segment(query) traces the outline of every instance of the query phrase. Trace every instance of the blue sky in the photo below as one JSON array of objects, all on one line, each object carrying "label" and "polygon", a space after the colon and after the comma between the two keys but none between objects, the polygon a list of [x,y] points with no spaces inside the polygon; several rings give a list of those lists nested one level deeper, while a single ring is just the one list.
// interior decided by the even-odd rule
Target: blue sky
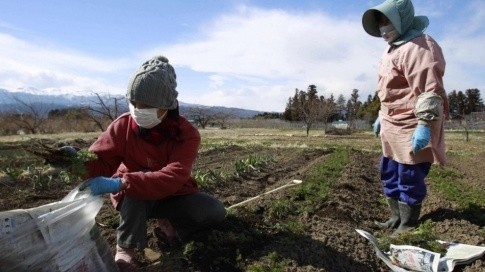
[{"label": "blue sky", "polygon": [[[315,84],[320,95],[343,95],[348,99],[353,89],[358,89],[362,100],[375,92],[377,78],[376,71],[379,58],[386,45],[382,39],[369,36],[361,27],[362,12],[382,2],[373,0],[299,0],[260,1],[254,0],[191,0],[169,1],[88,0],[80,1],[54,0],[21,0],[17,1],[0,1],[0,88],[12,91],[34,88],[46,93],[96,93],[124,94],[129,77],[143,61],[155,55],[166,55],[177,71],[179,100],[188,103],[234,107],[266,111],[283,111],[288,100],[297,88],[305,90],[311,84]],[[435,38],[443,49],[448,64],[444,80],[447,91],[479,88],[484,98],[485,82],[485,0],[414,0],[415,14],[429,16],[430,24],[426,32]]]}]

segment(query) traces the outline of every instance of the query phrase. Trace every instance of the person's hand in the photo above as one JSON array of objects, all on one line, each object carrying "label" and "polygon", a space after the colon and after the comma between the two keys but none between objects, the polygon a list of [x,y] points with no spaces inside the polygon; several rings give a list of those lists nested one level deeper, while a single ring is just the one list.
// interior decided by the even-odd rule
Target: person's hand
[{"label": "person's hand", "polygon": [[91,191],[91,194],[95,196],[107,193],[116,193],[122,190],[122,183],[121,178],[111,178],[100,176],[99,177],[93,178],[88,180],[80,186],[79,190],[81,191],[85,189],[86,187],[90,187]]},{"label": "person's hand", "polygon": [[76,155],[78,151],[79,150],[72,146],[63,146],[59,148],[59,151],[69,156],[74,156]]},{"label": "person's hand", "polygon": [[54,167],[59,167],[63,168],[68,167],[72,164],[72,159],[75,158],[79,149],[73,146],[62,146],[62,147],[55,149],[49,150],[48,155],[44,156],[44,164],[48,164]]},{"label": "person's hand", "polygon": [[420,124],[419,123],[415,130],[412,137],[412,149],[415,154],[429,144],[431,137],[430,129],[428,125]]},{"label": "person's hand", "polygon": [[373,131],[376,137],[378,137],[379,136],[381,127],[380,120],[381,119],[377,118],[374,123],[373,126]]}]

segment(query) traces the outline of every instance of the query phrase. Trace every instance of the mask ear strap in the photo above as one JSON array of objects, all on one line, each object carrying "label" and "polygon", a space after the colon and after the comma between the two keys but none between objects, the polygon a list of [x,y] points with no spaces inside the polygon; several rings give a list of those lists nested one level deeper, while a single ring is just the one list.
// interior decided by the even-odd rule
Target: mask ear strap
[{"label": "mask ear strap", "polygon": [[162,116],[159,117],[159,119],[163,121],[167,115],[168,114],[168,110],[164,112]]}]

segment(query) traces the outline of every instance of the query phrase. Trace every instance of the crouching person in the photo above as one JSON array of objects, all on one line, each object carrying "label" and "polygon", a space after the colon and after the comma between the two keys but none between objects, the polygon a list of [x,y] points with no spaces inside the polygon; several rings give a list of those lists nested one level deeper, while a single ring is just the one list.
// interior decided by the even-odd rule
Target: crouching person
[{"label": "crouching person", "polygon": [[89,178],[81,188],[89,188],[93,195],[111,194],[112,203],[120,215],[120,224],[117,230],[117,243],[115,259],[121,271],[136,271],[135,248],[142,249],[147,246],[147,219],[159,219],[158,235],[170,242],[178,239],[182,239],[193,232],[222,222],[227,214],[223,204],[212,196],[200,191],[191,175],[192,168],[197,155],[201,139],[198,130],[183,117],[179,116],[176,86],[176,73],[166,57],[158,56],[144,62],[134,74],[129,82],[126,96],[129,101],[129,113],[123,114],[109,125],[106,131],[90,146],[89,150],[97,155],[97,160],[86,162]]}]

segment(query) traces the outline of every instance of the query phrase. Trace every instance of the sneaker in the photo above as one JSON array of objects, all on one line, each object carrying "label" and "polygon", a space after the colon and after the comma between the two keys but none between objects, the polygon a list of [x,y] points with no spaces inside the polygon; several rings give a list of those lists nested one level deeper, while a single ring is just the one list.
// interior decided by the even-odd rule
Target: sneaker
[{"label": "sneaker", "polygon": [[116,248],[115,262],[119,268],[120,272],[137,272],[138,270],[136,265],[135,254],[135,249],[133,248],[123,248],[117,245]]}]

